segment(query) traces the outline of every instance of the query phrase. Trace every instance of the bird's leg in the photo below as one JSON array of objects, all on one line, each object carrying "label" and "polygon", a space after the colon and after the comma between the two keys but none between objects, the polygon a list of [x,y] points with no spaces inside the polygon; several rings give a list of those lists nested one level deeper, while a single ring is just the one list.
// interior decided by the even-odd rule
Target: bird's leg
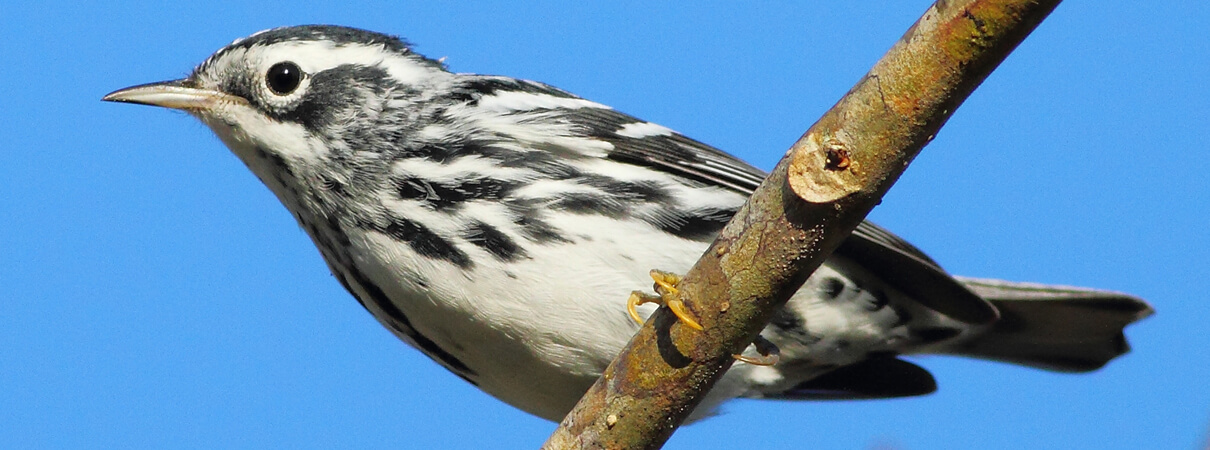
[{"label": "bird's leg", "polygon": [[779,360],[779,350],[777,346],[763,337],[758,335],[753,344],[761,357],[751,357],[740,354],[735,354],[731,356],[738,361],[750,364],[764,366],[771,366],[776,364]]},{"label": "bird's leg", "polygon": [[668,306],[681,322],[693,329],[700,330],[705,330],[690,314],[684,303],[680,298],[676,286],[681,280],[681,276],[673,273],[656,270],[651,270],[650,275],[654,281],[654,290],[660,295],[656,296],[644,293],[640,291],[633,291],[627,302],[627,310],[632,318],[641,325],[642,321],[635,308],[640,304],[653,303]]},{"label": "bird's leg", "polygon": [[[672,311],[685,325],[698,330],[705,330],[689,313],[683,302],[679,297],[679,291],[675,286],[680,283],[682,277],[673,273],[656,270],[651,270],[650,275],[654,281],[653,289],[660,295],[653,295],[638,291],[633,291],[627,301],[627,310],[630,316],[639,324],[643,322],[636,309],[639,304],[652,303],[668,306]],[[738,361],[754,365],[771,366],[779,362],[779,349],[773,343],[758,335],[753,344],[761,357],[751,357],[736,353],[732,357]]]}]

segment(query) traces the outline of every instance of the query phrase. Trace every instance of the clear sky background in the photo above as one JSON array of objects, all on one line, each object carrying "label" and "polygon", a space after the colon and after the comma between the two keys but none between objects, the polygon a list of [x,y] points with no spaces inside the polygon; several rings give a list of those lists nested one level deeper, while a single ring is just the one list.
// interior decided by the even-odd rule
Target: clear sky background
[{"label": "clear sky background", "polygon": [[[836,1],[750,6],[721,1],[657,7],[647,2],[559,2],[489,3],[351,2],[303,7],[293,2],[77,3],[9,2],[0,7],[0,365],[0,448],[76,447],[243,448],[536,448],[554,427],[479,392],[391,336],[338,285],[303,232],[280,204],[204,126],[186,115],[154,108],[102,103],[99,97],[120,87],[183,76],[216,49],[240,37],[271,26],[333,22],[399,34],[456,71],[501,74],[544,81],[725,149],[765,169],[863,74],[925,9],[929,2]],[[1139,448],[1201,448],[1210,429],[1210,237],[1210,156],[1210,2],[1069,2],[1062,5],[966,102],[870,217],[921,247],[953,273],[1105,288],[1133,293],[1151,301],[1159,313],[1127,330],[1134,352],[1091,375],[1067,375],[949,357],[915,358],[937,376],[940,392],[922,398],[882,401],[808,403],[740,400],[725,405],[721,416],[679,430],[667,448]]]}]

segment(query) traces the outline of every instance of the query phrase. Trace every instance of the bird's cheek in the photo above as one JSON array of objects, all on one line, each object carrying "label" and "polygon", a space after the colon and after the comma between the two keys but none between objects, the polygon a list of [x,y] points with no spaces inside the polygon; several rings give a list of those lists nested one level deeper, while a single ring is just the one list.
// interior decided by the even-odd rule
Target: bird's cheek
[{"label": "bird's cheek", "polygon": [[203,120],[208,126],[226,142],[236,142],[250,145],[258,142],[257,137],[252,135],[248,130],[271,130],[275,128],[272,120],[250,108],[242,105],[223,105],[208,112]]},{"label": "bird's cheek", "polygon": [[205,114],[198,117],[217,135],[225,142],[238,141],[247,141],[247,136],[242,131],[235,121],[227,118],[211,114]]}]

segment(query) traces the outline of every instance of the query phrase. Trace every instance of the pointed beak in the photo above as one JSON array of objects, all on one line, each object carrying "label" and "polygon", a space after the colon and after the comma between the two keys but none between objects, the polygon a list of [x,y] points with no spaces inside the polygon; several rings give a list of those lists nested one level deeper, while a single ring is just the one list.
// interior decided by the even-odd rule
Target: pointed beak
[{"label": "pointed beak", "polygon": [[190,82],[186,79],[182,79],[134,86],[118,90],[105,95],[101,100],[106,101],[140,104],[197,112],[208,111],[221,104],[240,103],[247,103],[245,99],[217,91],[189,87]]}]

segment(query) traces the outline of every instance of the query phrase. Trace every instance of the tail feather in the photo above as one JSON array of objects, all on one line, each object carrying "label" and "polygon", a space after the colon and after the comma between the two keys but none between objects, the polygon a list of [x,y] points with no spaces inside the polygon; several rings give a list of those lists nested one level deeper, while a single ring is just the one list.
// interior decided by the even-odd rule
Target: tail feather
[{"label": "tail feather", "polygon": [[1141,299],[1121,293],[1083,288],[960,277],[954,277],[970,290],[989,301],[999,310],[1001,317],[990,329],[967,341],[948,349],[948,353],[1009,362],[1051,370],[1071,372],[1084,372],[1098,369],[1130,349],[1123,332],[1124,327],[1154,313],[1152,307]]}]

